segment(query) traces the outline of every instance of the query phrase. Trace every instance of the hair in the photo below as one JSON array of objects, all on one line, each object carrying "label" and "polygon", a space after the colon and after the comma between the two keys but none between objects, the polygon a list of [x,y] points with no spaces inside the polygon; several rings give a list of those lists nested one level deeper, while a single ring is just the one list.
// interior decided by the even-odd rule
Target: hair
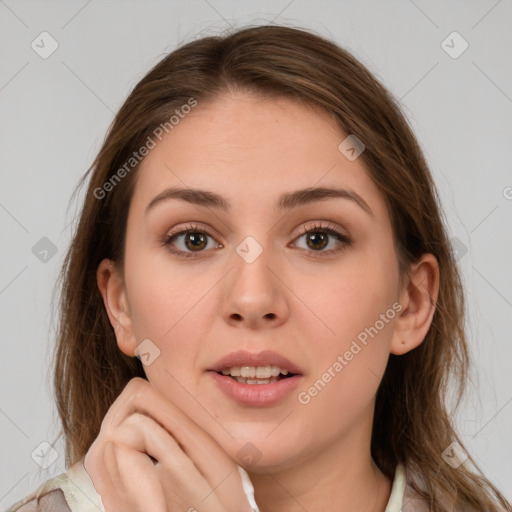
[{"label": "hair", "polygon": [[[401,356],[391,355],[377,393],[370,452],[380,470],[392,480],[397,463],[404,463],[409,475],[422,474],[425,484],[413,480],[412,486],[429,505],[429,511],[456,510],[473,507],[480,511],[512,510],[510,503],[482,473],[471,456],[457,469],[446,463],[441,454],[455,441],[467,452],[452,423],[446,400],[449,380],[456,384],[456,410],[465,391],[470,361],[465,332],[465,309],[463,287],[447,235],[446,224],[430,171],[418,143],[396,99],[350,52],[311,31],[275,25],[245,27],[221,35],[205,37],[186,43],[164,57],[138,82],[111,123],[99,153],[79,183],[76,192],[90,174],[90,180],[78,221],[58,279],[60,314],[54,358],[53,386],[65,441],[67,466],[82,458],[98,435],[103,418],[128,381],[134,377],[147,378],[140,360],[120,352],[95,277],[101,260],[110,258],[122,267],[128,210],[134,189],[139,163],[127,172],[119,173],[136,151],[147,143],[192,98],[201,105],[222,95],[239,91],[271,99],[288,98],[327,112],[340,128],[340,135],[353,134],[366,145],[361,157],[368,173],[385,198],[391,221],[401,278],[407,275],[407,269],[426,252],[438,258],[440,287],[432,323],[422,345]],[[468,460],[476,469],[468,469]]]}]

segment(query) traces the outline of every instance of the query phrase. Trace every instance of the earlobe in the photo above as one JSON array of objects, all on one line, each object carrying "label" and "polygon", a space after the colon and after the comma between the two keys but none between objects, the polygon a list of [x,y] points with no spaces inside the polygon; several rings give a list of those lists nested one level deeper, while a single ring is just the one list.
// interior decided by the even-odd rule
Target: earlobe
[{"label": "earlobe", "polygon": [[430,328],[436,307],[439,290],[439,266],[434,254],[424,254],[410,269],[401,292],[399,301],[403,308],[396,320],[390,352],[398,356],[406,353],[420,345],[424,340]]},{"label": "earlobe", "polygon": [[119,348],[124,353],[130,356],[134,356],[134,352],[136,345],[135,338],[133,333],[131,317],[124,284],[124,280],[120,271],[114,262],[109,259],[103,259],[97,269],[97,284],[103,299],[104,305],[111,324],[114,330]]}]

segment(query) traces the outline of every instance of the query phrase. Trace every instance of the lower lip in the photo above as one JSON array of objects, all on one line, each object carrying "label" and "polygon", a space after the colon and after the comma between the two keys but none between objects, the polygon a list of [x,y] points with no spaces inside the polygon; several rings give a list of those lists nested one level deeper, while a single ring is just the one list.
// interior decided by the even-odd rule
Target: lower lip
[{"label": "lower lip", "polygon": [[266,384],[249,384],[241,383],[230,377],[219,374],[211,370],[210,373],[220,388],[228,397],[241,404],[256,407],[262,407],[274,405],[280,402],[296,388],[301,380],[303,376],[297,375]]}]

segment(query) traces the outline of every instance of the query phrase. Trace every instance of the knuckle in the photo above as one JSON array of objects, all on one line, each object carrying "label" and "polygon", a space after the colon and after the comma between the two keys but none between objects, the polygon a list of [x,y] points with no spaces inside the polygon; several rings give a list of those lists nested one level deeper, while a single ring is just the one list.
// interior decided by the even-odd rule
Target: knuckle
[{"label": "knuckle", "polygon": [[133,403],[134,402],[138,402],[141,398],[147,394],[148,390],[148,383],[143,379],[139,377],[134,377],[129,381],[125,387],[124,391],[128,396],[128,400]]},{"label": "knuckle", "polygon": [[132,414],[127,418],[126,422],[135,426],[143,426],[147,425],[149,418],[148,416],[144,414],[139,412],[136,412]]}]

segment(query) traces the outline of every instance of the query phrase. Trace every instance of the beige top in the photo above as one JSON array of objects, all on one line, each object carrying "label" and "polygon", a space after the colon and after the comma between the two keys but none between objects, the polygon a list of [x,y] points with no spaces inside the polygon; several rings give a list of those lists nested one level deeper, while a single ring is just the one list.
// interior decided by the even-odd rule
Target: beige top
[{"label": "beige top", "polygon": [[[46,511],[59,512],[105,512],[101,497],[96,491],[92,482],[84,467],[82,459],[70,467],[67,472],[52,478],[44,482],[30,494],[12,505],[6,512],[42,512]],[[424,501],[416,497],[414,491],[407,485],[405,468],[402,464],[398,464],[395,473],[390,496],[385,512],[428,512],[428,506]],[[243,487],[254,512],[260,512],[254,500],[254,490],[248,475],[240,466],[239,469],[243,483]]]}]

